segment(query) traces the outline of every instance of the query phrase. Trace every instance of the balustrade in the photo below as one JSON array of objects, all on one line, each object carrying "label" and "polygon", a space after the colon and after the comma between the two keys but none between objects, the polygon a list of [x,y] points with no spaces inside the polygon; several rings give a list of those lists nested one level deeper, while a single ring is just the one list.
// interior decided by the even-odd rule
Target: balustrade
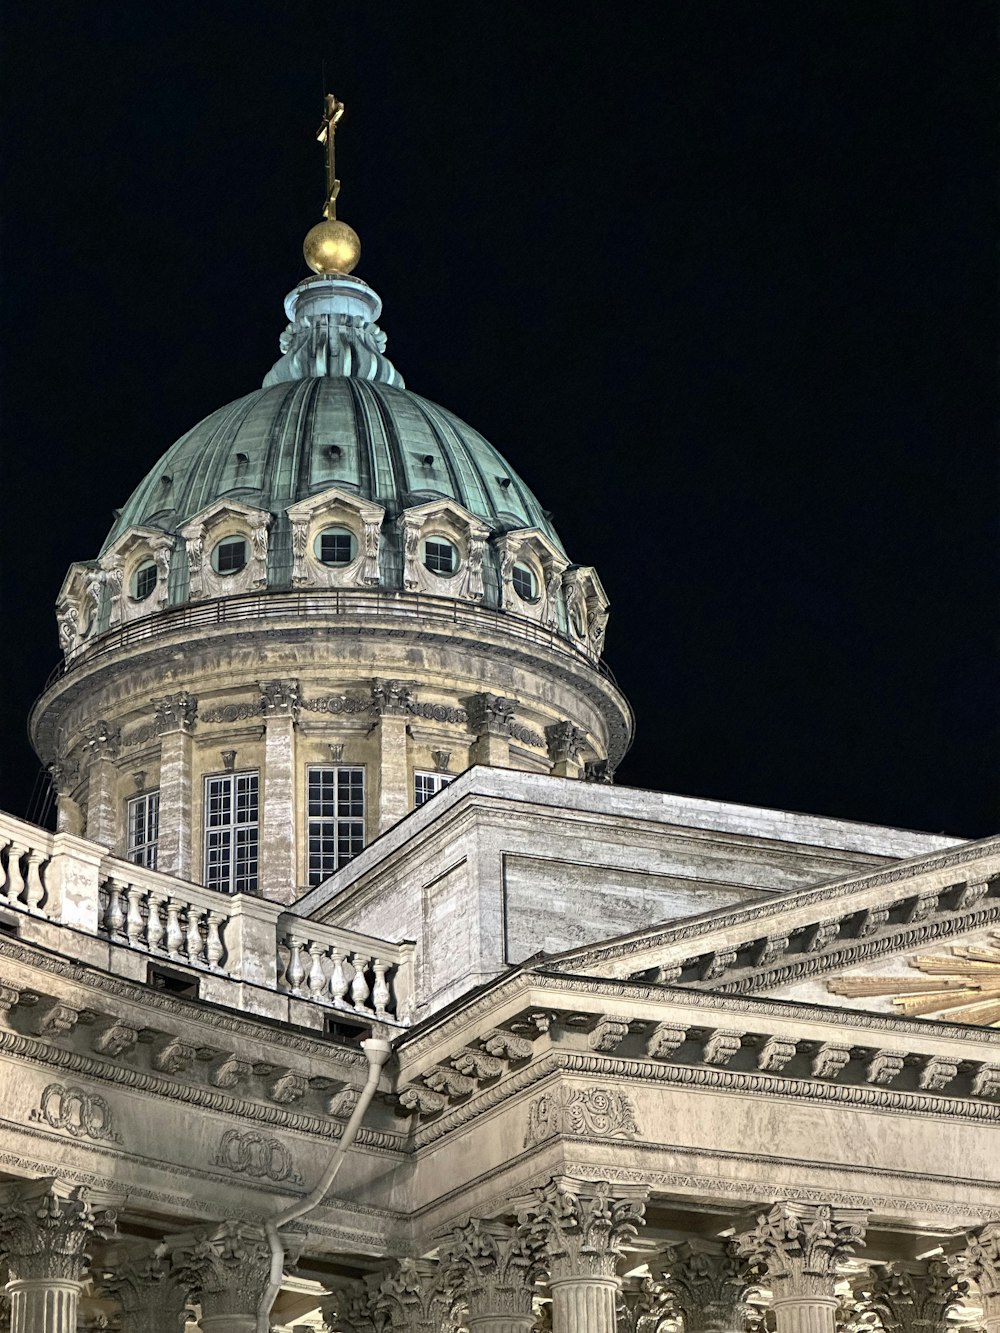
[{"label": "balustrade", "polygon": [[373,950],[374,940],[345,931],[335,931],[319,924],[286,916],[280,945],[279,990],[369,1019],[405,1021],[409,1007],[410,946],[387,944],[377,955]]},{"label": "balustrade", "polygon": [[47,916],[45,908],[48,898],[46,882],[46,868],[52,856],[52,834],[23,821],[0,815],[0,904],[38,915]]},{"label": "balustrade", "polygon": [[[114,942],[193,966],[220,972],[226,955],[225,928],[231,916],[222,907],[222,896],[134,867],[134,873],[110,874],[100,889],[98,932]],[[127,863],[119,863],[124,873]]]}]

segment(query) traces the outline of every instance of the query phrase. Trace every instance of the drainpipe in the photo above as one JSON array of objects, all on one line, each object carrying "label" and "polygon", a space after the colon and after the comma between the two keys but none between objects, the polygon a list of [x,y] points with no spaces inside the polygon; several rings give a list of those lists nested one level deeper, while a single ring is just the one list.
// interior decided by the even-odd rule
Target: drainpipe
[{"label": "drainpipe", "polygon": [[347,1124],[324,1174],[310,1193],[266,1222],[264,1228],[271,1255],[269,1281],[257,1309],[257,1333],[269,1333],[271,1308],[281,1287],[284,1263],[284,1249],[278,1231],[317,1207],[328,1192],[354,1141],[377,1088],[381,1071],[391,1054],[391,1045],[386,1039],[371,1038],[361,1043],[369,1063],[368,1077],[355,1108]]}]

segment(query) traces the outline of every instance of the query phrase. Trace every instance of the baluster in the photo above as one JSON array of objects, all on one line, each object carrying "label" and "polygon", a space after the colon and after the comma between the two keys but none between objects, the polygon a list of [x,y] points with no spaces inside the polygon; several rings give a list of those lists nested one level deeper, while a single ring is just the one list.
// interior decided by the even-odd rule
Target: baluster
[{"label": "baluster", "polygon": [[108,905],[105,917],[105,929],[111,938],[118,938],[122,937],[125,918],[122,908],[121,897],[123,887],[120,882],[113,878],[109,878],[107,886],[108,892]]},{"label": "baluster", "polygon": [[193,964],[204,963],[204,941],[200,927],[201,912],[192,904],[187,904],[187,927],[186,942],[188,961]]},{"label": "baluster", "polygon": [[300,944],[289,935],[287,941],[290,952],[289,962],[285,975],[288,986],[293,995],[299,995],[302,982],[305,976],[305,971],[300,956]]},{"label": "baluster", "polygon": [[356,953],[351,956],[351,963],[355,970],[354,976],[351,982],[351,1000],[355,1010],[366,1010],[369,993],[369,989],[365,975],[368,959],[362,959],[360,954]]},{"label": "baluster", "polygon": [[160,950],[164,934],[164,927],[160,909],[160,901],[155,891],[150,891],[148,899],[148,913],[146,934],[148,947],[152,951]]},{"label": "baluster", "polygon": [[26,849],[16,842],[12,841],[8,849],[8,865],[7,896],[10,903],[21,907],[20,898],[25,888],[25,884],[21,868],[21,859]]},{"label": "baluster", "polygon": [[224,919],[218,912],[209,910],[207,920],[207,930],[206,955],[209,967],[214,969],[218,968],[224,955],[225,951],[220,932]]},{"label": "baluster", "polygon": [[333,965],[329,980],[329,988],[330,996],[334,1004],[340,1007],[346,1007],[345,999],[348,989],[348,982],[343,965],[345,958],[337,948],[332,948],[331,953]]},{"label": "baluster", "polygon": [[381,1018],[386,1016],[390,999],[390,990],[386,978],[387,964],[376,958],[373,962],[373,968],[375,976],[375,980],[372,992],[372,1000],[377,1016]]},{"label": "baluster", "polygon": [[29,911],[38,912],[45,893],[40,871],[40,865],[44,858],[42,852],[30,848],[27,855],[27,869],[25,902]]},{"label": "baluster", "polygon": [[310,941],[307,946],[311,961],[307,982],[309,992],[314,999],[321,999],[326,986],[326,975],[322,963],[323,953],[322,946],[315,942]]},{"label": "baluster", "polygon": [[125,929],[129,944],[133,947],[141,947],[144,922],[141,909],[141,892],[135,884],[129,884],[125,890],[127,906]]},{"label": "baluster", "polygon": [[180,948],[184,938],[179,919],[180,902],[171,896],[167,898],[166,910],[167,908],[166,941],[168,954],[175,958],[179,956]]},{"label": "baluster", "polygon": [[10,882],[10,878],[5,863],[6,858],[12,845],[4,842],[1,849],[4,855],[0,855],[0,876],[2,876],[2,883],[0,883],[0,900],[7,898]]}]

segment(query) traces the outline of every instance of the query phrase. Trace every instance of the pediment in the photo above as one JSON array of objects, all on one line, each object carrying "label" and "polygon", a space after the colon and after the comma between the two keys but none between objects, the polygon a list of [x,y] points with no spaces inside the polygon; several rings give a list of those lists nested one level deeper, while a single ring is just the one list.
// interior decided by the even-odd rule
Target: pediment
[{"label": "pediment", "polygon": [[384,507],[371,501],[362,498],[355,493],[347,491],[335,485],[287,507],[287,514],[292,522],[311,520],[316,515],[330,513],[342,508],[359,515],[363,521],[372,522],[381,521],[385,513]]},{"label": "pediment", "polygon": [[407,507],[402,516],[403,520],[425,527],[430,521],[449,521],[471,535],[484,537],[488,536],[491,530],[482,520],[452,499],[444,497],[439,499],[431,499],[416,505]]},{"label": "pediment", "polygon": [[210,531],[220,524],[233,519],[241,520],[253,527],[269,525],[272,517],[269,511],[265,511],[233,499],[220,499],[196,514],[187,522],[181,530],[182,535],[189,540],[204,532]]},{"label": "pediment", "polygon": [[127,560],[137,551],[154,551],[173,544],[173,538],[161,529],[145,526],[128,528],[106,551],[101,558],[101,568],[109,568],[115,559]]},{"label": "pediment", "polygon": [[832,1006],[967,1023],[1000,1024],[1000,837],[905,860],[891,867],[734,909],[725,908],[560,955],[545,965],[578,975],[616,977],[726,994],[766,996]]}]

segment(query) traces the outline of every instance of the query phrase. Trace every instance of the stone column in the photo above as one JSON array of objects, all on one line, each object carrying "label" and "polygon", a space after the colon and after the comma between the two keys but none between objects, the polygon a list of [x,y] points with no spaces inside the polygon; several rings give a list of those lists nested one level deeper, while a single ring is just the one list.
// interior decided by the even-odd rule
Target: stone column
[{"label": "stone column", "polygon": [[86,838],[112,850],[118,837],[119,825],[117,806],[117,771],[114,761],[117,756],[120,739],[120,730],[109,726],[107,722],[101,721],[88,728],[83,737],[84,750],[89,756],[87,780]]},{"label": "stone column", "polygon": [[265,716],[264,759],[260,810],[259,887],[263,897],[288,904],[297,896],[296,845],[298,822],[296,811],[295,731],[300,705],[299,683],[295,680],[259,682]]},{"label": "stone column", "polygon": [[548,1260],[553,1333],[615,1333],[616,1299],[620,1284],[616,1270],[627,1244],[635,1240],[644,1216],[646,1188],[561,1179],[538,1191],[518,1209],[519,1233]]},{"label": "stone column", "polygon": [[1000,1221],[990,1221],[977,1230],[967,1233],[965,1249],[958,1258],[955,1268],[960,1276],[975,1283],[978,1288],[983,1308],[983,1322],[985,1333],[1000,1333]]},{"label": "stone column", "polygon": [[662,1283],[669,1295],[672,1306],[683,1314],[685,1333],[727,1333],[741,1327],[739,1309],[742,1293],[746,1285],[745,1266],[729,1246],[719,1242],[693,1237],[681,1245],[668,1247],[657,1267],[662,1270]]},{"label": "stone column", "polygon": [[11,1299],[11,1333],[76,1333],[79,1292],[90,1258],[84,1249],[92,1236],[109,1237],[114,1233],[115,1219],[113,1212],[95,1213],[86,1199],[86,1192],[50,1177],[31,1181],[20,1181],[0,1187],[0,1248],[5,1253],[11,1277],[6,1289]]},{"label": "stone column", "polygon": [[781,1201],[756,1219],[754,1227],[736,1238],[736,1249],[755,1270],[766,1270],[766,1280],[772,1291],[777,1333],[836,1333],[835,1314],[839,1302],[834,1293],[837,1265],[853,1255],[855,1248],[863,1246],[867,1215],[863,1210]]},{"label": "stone column", "polygon": [[452,1232],[442,1247],[441,1261],[448,1283],[465,1299],[468,1310],[467,1323],[471,1333],[530,1333],[536,1320],[532,1310],[536,1271],[539,1266],[529,1237],[498,1221],[473,1219],[464,1227]]},{"label": "stone column", "polygon": [[551,772],[553,776],[580,778],[583,773],[583,767],[579,759],[579,752],[586,739],[585,733],[567,720],[545,727],[545,734],[549,757],[552,763]]},{"label": "stone column", "polygon": [[471,749],[470,757],[472,764],[500,767],[510,767],[510,727],[514,713],[514,705],[511,700],[489,693],[482,693],[473,696],[465,701],[468,717],[468,725],[477,738]]},{"label": "stone column", "polygon": [[230,1220],[209,1231],[170,1237],[167,1242],[171,1255],[171,1270],[189,1298],[199,1302],[202,1309],[201,1328],[204,1333],[256,1333],[258,1307],[268,1282],[270,1267],[270,1251],[262,1228]]},{"label": "stone column", "polygon": [[397,823],[409,812],[411,805],[407,730],[412,692],[398,681],[375,678],[372,683],[371,709],[377,720],[379,751],[377,778],[377,832],[381,834]]},{"label": "stone column", "polygon": [[159,831],[157,854],[157,869],[189,881],[192,877],[193,851],[192,806],[193,796],[193,731],[197,713],[197,699],[183,691],[154,701],[156,727],[160,736]]}]

